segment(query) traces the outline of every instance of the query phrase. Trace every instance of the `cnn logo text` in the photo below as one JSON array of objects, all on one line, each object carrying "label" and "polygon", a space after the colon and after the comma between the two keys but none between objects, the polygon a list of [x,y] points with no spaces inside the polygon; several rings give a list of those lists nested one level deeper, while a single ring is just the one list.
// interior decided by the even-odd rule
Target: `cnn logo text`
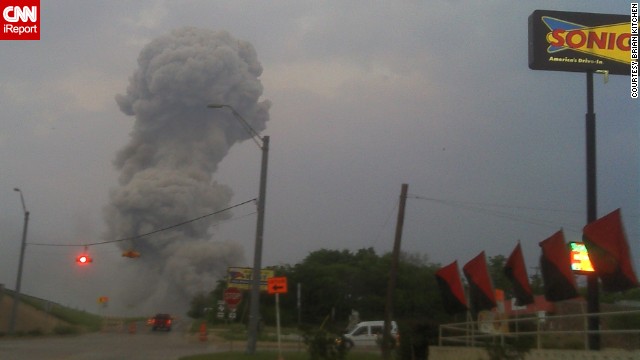
[{"label": "cnn logo text", "polygon": [[0,3],[0,10],[2,14],[0,18],[0,40],[40,40],[40,0],[2,0]]}]

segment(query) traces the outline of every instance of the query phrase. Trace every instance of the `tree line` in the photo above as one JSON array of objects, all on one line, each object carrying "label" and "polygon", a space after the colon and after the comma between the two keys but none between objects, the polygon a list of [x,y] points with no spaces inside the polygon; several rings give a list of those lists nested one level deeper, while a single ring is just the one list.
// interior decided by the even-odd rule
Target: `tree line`
[{"label": "tree line", "polygon": [[[270,267],[277,276],[287,277],[288,293],[280,295],[280,306],[281,322],[283,326],[318,326],[328,322],[334,326],[345,328],[352,312],[357,311],[361,320],[383,320],[388,277],[391,264],[391,253],[378,255],[372,247],[355,251],[322,249],[311,253],[299,264]],[[442,265],[429,262],[426,255],[402,253],[397,274],[397,284],[393,299],[393,316],[395,320],[417,319],[434,323],[442,323],[465,320],[464,314],[450,315],[445,313],[435,274]],[[213,323],[221,321],[217,317],[217,302],[221,300],[227,284],[226,279],[220,281],[210,293],[197,295],[192,301],[188,315],[193,318],[204,318]],[[503,255],[488,257],[487,265],[494,287],[505,291],[506,299],[510,298],[513,287],[503,271],[506,259]],[[275,296],[262,293],[260,300],[262,321],[268,325],[275,324]],[[610,302],[624,298],[640,300],[640,293],[637,289],[621,294],[602,297],[601,301]],[[248,322],[248,290],[237,310],[237,321]],[[530,274],[530,283],[534,294],[543,294],[543,284],[540,274]],[[298,299],[298,283],[300,287],[300,298]]]}]

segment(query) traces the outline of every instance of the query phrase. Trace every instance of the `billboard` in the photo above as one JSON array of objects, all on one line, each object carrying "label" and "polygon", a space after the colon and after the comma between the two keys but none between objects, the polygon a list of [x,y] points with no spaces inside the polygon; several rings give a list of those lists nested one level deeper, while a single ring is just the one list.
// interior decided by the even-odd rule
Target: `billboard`
[{"label": "billboard", "polygon": [[529,45],[529,68],[535,70],[545,70],[579,72],[606,70],[611,74],[630,75],[631,55],[631,15],[622,15],[536,10],[528,18],[529,32],[528,39]]},{"label": "billboard", "polygon": [[[227,273],[227,281],[228,287],[234,287],[242,290],[246,290],[251,289],[252,283],[252,275],[253,269],[249,267],[229,267]],[[267,291],[268,278],[274,277],[274,270],[265,269],[261,269],[260,276],[260,291]]]}]

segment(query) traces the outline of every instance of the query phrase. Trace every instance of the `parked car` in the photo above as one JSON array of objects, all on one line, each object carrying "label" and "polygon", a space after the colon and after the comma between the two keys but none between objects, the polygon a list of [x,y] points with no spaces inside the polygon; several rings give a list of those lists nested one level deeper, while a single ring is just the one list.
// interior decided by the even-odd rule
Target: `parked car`
[{"label": "parked car", "polygon": [[[367,321],[359,323],[352,329],[343,335],[340,341],[344,341],[346,348],[359,347],[374,347],[379,345],[383,335],[384,321]],[[391,321],[391,326],[390,333],[395,343],[398,339],[398,328],[395,321]]]}]

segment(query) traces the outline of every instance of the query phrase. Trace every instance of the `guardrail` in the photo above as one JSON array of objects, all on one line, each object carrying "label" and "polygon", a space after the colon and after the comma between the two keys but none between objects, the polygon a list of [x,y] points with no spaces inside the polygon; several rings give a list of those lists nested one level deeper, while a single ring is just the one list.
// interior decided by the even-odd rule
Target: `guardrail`
[{"label": "guardrail", "polygon": [[[479,321],[470,321],[439,325],[439,346],[450,345],[474,347],[499,342],[504,345],[506,341],[514,339],[525,340],[534,349],[588,349],[588,335],[592,333],[600,333],[602,347],[613,348],[622,348],[628,350],[640,350],[640,310],[630,310],[628,311],[602,312],[595,314],[547,315],[542,316],[538,315],[523,317],[507,318],[497,313],[490,316],[479,317]],[[596,316],[601,319],[601,329],[594,331],[588,330],[588,317]]]}]

